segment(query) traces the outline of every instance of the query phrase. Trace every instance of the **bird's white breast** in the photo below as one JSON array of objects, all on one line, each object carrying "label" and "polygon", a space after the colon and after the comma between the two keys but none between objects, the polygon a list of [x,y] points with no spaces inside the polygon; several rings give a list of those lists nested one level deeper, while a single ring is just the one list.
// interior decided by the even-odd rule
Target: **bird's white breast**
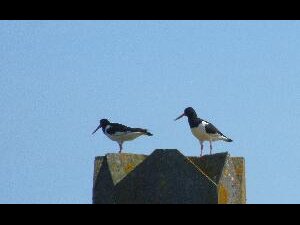
[{"label": "bird's white breast", "polygon": [[191,128],[191,131],[194,136],[201,141],[203,141],[210,140],[210,136],[205,132],[205,129],[201,124],[197,127]]},{"label": "bird's white breast", "polygon": [[207,133],[205,129],[205,126],[209,123],[207,122],[203,121],[197,126],[199,127],[191,128],[191,131],[195,137],[201,141],[214,141],[221,140],[224,138],[221,135],[216,133],[216,134]]},{"label": "bird's white breast", "polygon": [[124,132],[117,132],[113,134],[111,134],[107,133],[107,130],[112,126],[108,125],[105,128],[105,132],[104,132],[107,137],[114,141],[120,142],[129,141],[134,139],[142,135],[144,134],[141,132],[132,132],[128,131]]}]

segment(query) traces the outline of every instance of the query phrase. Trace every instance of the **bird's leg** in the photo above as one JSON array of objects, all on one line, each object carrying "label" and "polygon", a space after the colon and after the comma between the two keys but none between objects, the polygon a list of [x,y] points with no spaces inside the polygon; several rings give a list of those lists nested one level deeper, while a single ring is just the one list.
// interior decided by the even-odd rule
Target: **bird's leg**
[{"label": "bird's leg", "polygon": [[210,141],[209,140],[210,144],[210,154],[212,154],[212,142]]},{"label": "bird's leg", "polygon": [[122,149],[122,143],[123,145],[122,141],[120,144],[119,142],[119,153],[121,153]]},{"label": "bird's leg", "polygon": [[201,151],[200,158],[202,155],[204,146],[202,141],[200,143],[201,147]]}]

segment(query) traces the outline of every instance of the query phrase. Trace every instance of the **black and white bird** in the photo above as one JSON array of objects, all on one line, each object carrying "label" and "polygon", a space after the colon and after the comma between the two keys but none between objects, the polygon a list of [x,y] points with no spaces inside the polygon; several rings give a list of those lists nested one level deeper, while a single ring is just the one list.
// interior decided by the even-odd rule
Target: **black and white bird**
[{"label": "black and white bird", "polygon": [[192,133],[200,142],[201,148],[201,152],[200,156],[202,156],[203,149],[204,145],[203,146],[204,141],[209,141],[210,145],[210,154],[212,154],[212,142],[222,140],[228,142],[232,142],[233,140],[227,137],[223,134],[211,123],[202,119],[198,118],[196,113],[194,109],[191,107],[189,107],[185,109],[183,114],[176,118],[175,120],[177,120],[183,117],[183,116],[187,116],[188,118],[189,125]]},{"label": "black and white bird", "polygon": [[106,119],[101,119],[100,122],[99,126],[94,130],[92,134],[93,134],[100,128],[102,128],[103,133],[109,138],[114,141],[118,142],[119,146],[119,153],[121,153],[122,149],[122,145],[125,141],[129,141],[133,140],[142,135],[152,136],[154,134],[152,134],[146,130],[148,129],[137,128],[133,128],[117,123],[111,123]]}]

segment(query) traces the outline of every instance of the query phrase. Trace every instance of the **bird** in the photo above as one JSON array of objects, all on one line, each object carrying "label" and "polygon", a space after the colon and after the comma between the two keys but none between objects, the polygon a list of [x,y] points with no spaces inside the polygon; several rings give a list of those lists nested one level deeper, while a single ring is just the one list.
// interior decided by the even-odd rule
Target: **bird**
[{"label": "bird", "polygon": [[99,126],[92,132],[92,136],[99,128],[102,128],[103,133],[109,138],[113,141],[116,141],[119,145],[119,153],[121,153],[123,148],[122,146],[125,141],[129,141],[133,140],[142,135],[153,136],[153,134],[149,132],[148,131],[147,129],[137,128],[133,128],[117,123],[112,123],[107,119],[101,119],[100,122]]},{"label": "bird", "polygon": [[199,141],[201,146],[201,151],[200,156],[201,158],[204,146],[203,143],[208,140],[210,144],[210,154],[212,154],[212,142],[222,140],[226,142],[232,142],[233,140],[227,137],[222,133],[211,123],[205,120],[198,118],[196,111],[191,107],[187,107],[186,109],[185,107],[184,113],[175,119],[175,121],[183,117],[183,116],[187,116],[190,128],[192,133]]}]

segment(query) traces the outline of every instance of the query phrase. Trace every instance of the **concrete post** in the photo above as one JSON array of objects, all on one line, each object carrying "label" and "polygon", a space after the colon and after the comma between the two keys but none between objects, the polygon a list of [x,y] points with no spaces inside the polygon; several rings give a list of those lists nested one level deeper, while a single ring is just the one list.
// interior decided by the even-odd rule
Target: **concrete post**
[{"label": "concrete post", "polygon": [[187,157],[182,154],[176,149],[158,149],[148,156],[146,155],[122,153],[109,154],[95,158],[94,170],[93,199],[93,204],[120,204],[129,203],[133,204],[137,203],[148,204],[154,203],[171,204],[193,203],[196,204],[242,204],[246,203],[245,173],[245,160],[241,157],[231,157],[227,152],[208,155],[201,157]]}]

